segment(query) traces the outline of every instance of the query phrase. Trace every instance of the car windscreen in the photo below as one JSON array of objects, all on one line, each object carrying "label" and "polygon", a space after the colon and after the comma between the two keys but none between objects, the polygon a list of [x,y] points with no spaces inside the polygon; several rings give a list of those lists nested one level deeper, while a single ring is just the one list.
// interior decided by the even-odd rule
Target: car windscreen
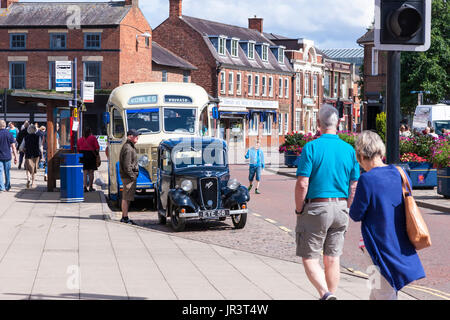
[{"label": "car windscreen", "polygon": [[224,150],[222,145],[216,144],[211,144],[211,145],[200,147],[189,146],[181,147],[174,147],[172,155],[172,159],[177,169],[197,167],[225,167],[227,164],[226,151]]},{"label": "car windscreen", "polygon": [[440,135],[444,134],[443,133],[443,129],[445,129],[450,130],[450,120],[437,120],[439,121],[434,121],[435,132]]},{"label": "car windscreen", "polygon": [[190,108],[164,108],[164,128],[166,132],[179,133],[183,133],[194,134],[195,130],[196,116],[196,109]]},{"label": "car windscreen", "polygon": [[136,129],[139,133],[144,134],[158,133],[160,130],[159,109],[156,108],[152,109],[143,109],[127,110],[127,114],[128,130],[132,129]]}]

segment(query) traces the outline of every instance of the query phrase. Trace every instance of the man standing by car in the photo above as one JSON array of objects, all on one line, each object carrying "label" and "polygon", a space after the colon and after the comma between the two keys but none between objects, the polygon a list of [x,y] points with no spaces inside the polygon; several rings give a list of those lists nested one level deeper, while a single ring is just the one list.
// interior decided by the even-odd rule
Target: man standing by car
[{"label": "man standing by car", "polygon": [[137,179],[139,171],[137,155],[135,145],[138,141],[139,134],[136,129],[132,129],[127,132],[127,141],[123,146],[120,153],[119,163],[120,171],[120,175],[123,185],[122,199],[121,203],[122,209],[122,217],[121,222],[129,224],[136,224],[128,218],[129,205],[131,201],[134,201]]},{"label": "man standing by car", "polygon": [[[330,105],[324,105],[320,108],[318,124],[322,133],[320,138],[306,144],[301,153],[297,173],[298,178],[295,191],[295,199],[297,220],[296,231],[297,256],[302,257],[304,267],[308,278],[317,290],[322,300],[336,300],[334,294],[337,289],[340,277],[340,257],[342,253],[344,242],[344,237],[349,221],[349,208],[353,200],[360,171],[353,147],[341,140],[337,134],[339,119],[337,109]],[[322,251],[325,271],[321,268],[319,261]]]}]

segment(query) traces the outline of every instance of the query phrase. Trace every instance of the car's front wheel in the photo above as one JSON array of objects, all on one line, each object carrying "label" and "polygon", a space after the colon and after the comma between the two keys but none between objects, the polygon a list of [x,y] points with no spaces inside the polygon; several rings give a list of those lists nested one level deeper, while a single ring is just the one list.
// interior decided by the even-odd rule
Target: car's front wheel
[{"label": "car's front wheel", "polygon": [[[232,215],[231,217],[233,224],[236,229],[242,229],[245,227],[247,219],[247,214],[240,214],[238,215]],[[241,208],[241,206],[237,205],[236,207],[232,208],[232,210],[240,210]],[[243,204],[241,205],[245,205],[247,204]]]},{"label": "car's front wheel", "polygon": [[179,215],[179,210],[178,208],[174,208],[171,204],[170,206],[170,209],[171,225],[174,231],[176,232],[180,232],[184,231],[186,224],[186,219],[184,218],[180,218]]}]

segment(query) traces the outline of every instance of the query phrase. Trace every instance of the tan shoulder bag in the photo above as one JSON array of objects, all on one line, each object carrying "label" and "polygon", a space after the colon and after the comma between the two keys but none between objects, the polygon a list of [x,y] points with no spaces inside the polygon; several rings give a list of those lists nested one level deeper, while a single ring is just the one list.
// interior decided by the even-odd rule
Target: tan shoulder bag
[{"label": "tan shoulder bag", "polygon": [[400,173],[402,178],[402,191],[404,200],[406,219],[406,227],[408,236],[411,242],[414,246],[416,250],[420,250],[431,246],[431,240],[429,232],[427,226],[415,201],[412,195],[412,189],[405,173],[400,167],[396,167]]}]

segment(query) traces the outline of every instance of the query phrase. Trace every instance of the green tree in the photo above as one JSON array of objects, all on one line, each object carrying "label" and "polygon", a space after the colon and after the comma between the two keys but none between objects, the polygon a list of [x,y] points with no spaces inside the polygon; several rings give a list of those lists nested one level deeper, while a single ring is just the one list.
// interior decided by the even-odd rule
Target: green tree
[{"label": "green tree", "polygon": [[403,115],[413,115],[417,102],[417,96],[409,92],[418,90],[429,91],[431,93],[424,96],[424,103],[435,104],[444,99],[450,97],[450,78],[449,74],[450,64],[450,10],[448,0],[432,0],[432,18],[431,41],[431,46],[429,50],[425,52],[402,52],[401,63],[402,74],[401,75],[401,108]]}]

